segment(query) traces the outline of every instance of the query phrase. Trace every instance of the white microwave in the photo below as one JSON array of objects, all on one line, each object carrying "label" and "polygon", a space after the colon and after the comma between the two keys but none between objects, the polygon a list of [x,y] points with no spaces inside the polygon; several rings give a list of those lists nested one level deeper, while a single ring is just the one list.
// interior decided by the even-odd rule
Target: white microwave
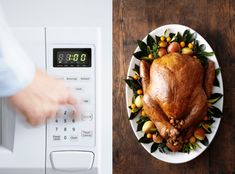
[{"label": "white microwave", "polygon": [[[55,1],[63,11],[64,15],[60,14],[50,16],[48,12],[37,19],[38,23],[35,21],[29,21],[22,24],[18,23],[17,17],[7,12],[10,9],[13,2],[27,9],[31,7],[35,9],[35,3],[24,0],[19,3],[18,1],[9,0],[2,3],[2,5],[6,12],[6,16],[13,33],[19,42],[38,67],[57,78],[66,82],[70,87],[74,89],[74,94],[78,101],[78,108],[80,115],[76,120],[71,117],[73,110],[68,106],[63,106],[58,110],[56,118],[48,120],[46,124],[36,127],[32,127],[25,121],[24,117],[15,112],[8,103],[6,99],[1,99],[0,106],[0,173],[3,174],[58,174],[72,173],[85,174],[112,174],[112,64],[112,42],[111,21],[112,17],[111,8],[111,2],[107,0],[102,0],[94,2],[99,8],[94,10],[90,2],[84,1],[71,1],[72,5],[67,5],[68,1],[63,0]],[[55,8],[52,2],[37,1],[38,9],[34,13],[39,14],[41,9],[45,4],[49,8]],[[79,12],[72,13],[68,8],[77,5]],[[59,20],[67,18],[71,17],[63,26]],[[94,21],[95,25],[90,27],[86,22],[87,20]],[[81,14],[85,11],[92,14],[86,15]],[[106,12],[99,14],[102,9],[106,9]],[[22,17],[27,13],[25,12],[20,16]],[[107,14],[111,16],[107,20]],[[74,24],[76,18],[78,23]],[[79,21],[79,17],[84,19]]]}]

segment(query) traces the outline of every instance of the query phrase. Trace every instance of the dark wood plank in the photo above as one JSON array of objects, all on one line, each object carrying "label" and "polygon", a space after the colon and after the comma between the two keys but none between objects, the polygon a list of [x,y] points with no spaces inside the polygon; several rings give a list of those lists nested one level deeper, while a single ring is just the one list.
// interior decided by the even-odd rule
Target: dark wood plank
[{"label": "dark wood plank", "polygon": [[[234,117],[235,109],[234,103],[235,99],[235,77],[234,79],[235,70],[235,1],[231,0],[194,0],[190,1],[184,0],[177,0],[173,1],[167,0],[114,0],[113,3],[113,94],[113,174],[149,174],[154,173],[169,174],[206,174],[210,173],[221,174],[230,174],[235,173],[235,116]],[[127,116],[125,97],[125,85],[123,80],[126,76],[127,71],[131,56],[136,47],[136,40],[141,39],[149,32],[155,28],[168,23],[178,23],[189,26],[199,32],[210,44],[215,51],[221,67],[222,71],[225,92],[224,115],[218,133],[210,146],[202,155],[190,162],[183,164],[175,165],[162,162],[154,158],[145,151],[138,142],[130,126]]]},{"label": "dark wood plank", "polygon": [[211,44],[216,51],[220,64],[222,68],[222,72],[224,85],[225,96],[224,107],[224,118],[223,118],[218,132],[214,140],[211,145],[210,150],[210,173],[217,174],[235,173],[235,119],[234,115],[235,111],[235,106],[233,103],[235,99],[235,80],[234,76],[235,72],[235,15],[235,1],[209,1],[208,5],[215,10],[207,12],[211,19],[210,22],[210,31],[208,37]]}]

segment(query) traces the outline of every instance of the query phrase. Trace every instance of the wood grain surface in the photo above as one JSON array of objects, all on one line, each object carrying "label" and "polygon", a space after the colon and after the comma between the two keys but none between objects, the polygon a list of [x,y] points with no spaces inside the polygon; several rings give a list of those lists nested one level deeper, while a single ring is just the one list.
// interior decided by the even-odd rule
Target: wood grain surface
[{"label": "wood grain surface", "polygon": [[[206,174],[235,174],[235,0],[176,0],[172,1],[168,0],[114,0],[113,3],[113,173],[116,174]],[[125,84],[123,80],[126,76],[131,56],[137,45],[135,40],[142,39],[148,33],[159,26],[171,23],[179,23],[191,27],[197,31],[207,40],[214,50],[216,54],[221,67],[225,93],[224,102],[223,117],[218,131],[214,139],[209,147],[205,152],[195,159],[187,163],[174,165],[163,162],[156,159],[146,152],[137,141],[127,118],[127,114],[125,98]]]}]

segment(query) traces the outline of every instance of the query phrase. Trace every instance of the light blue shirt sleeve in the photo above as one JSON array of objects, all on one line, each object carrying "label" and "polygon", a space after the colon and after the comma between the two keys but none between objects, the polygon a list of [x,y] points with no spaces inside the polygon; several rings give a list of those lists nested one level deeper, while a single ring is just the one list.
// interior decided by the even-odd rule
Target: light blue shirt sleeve
[{"label": "light blue shirt sleeve", "polygon": [[0,97],[10,96],[15,94],[23,89],[31,83],[34,77],[35,73],[35,66],[31,59],[28,56],[11,33],[10,29],[7,26],[1,11],[2,11],[0,6]]}]

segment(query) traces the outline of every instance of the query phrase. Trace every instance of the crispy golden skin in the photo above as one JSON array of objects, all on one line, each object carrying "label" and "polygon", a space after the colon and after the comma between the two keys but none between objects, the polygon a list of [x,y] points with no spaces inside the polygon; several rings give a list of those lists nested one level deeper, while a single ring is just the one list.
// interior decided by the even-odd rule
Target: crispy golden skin
[{"label": "crispy golden skin", "polygon": [[181,149],[183,137],[180,133],[184,132],[200,122],[206,114],[207,108],[207,95],[210,95],[212,90],[214,78],[214,64],[209,63],[206,72],[197,58],[195,58],[177,53],[170,53],[162,57],[154,60],[151,66],[145,61],[141,61],[140,66],[140,75],[142,79],[143,91],[144,91],[143,104],[144,109],[154,123],[160,134],[163,138],[167,139],[167,146],[173,151],[178,151]]}]

